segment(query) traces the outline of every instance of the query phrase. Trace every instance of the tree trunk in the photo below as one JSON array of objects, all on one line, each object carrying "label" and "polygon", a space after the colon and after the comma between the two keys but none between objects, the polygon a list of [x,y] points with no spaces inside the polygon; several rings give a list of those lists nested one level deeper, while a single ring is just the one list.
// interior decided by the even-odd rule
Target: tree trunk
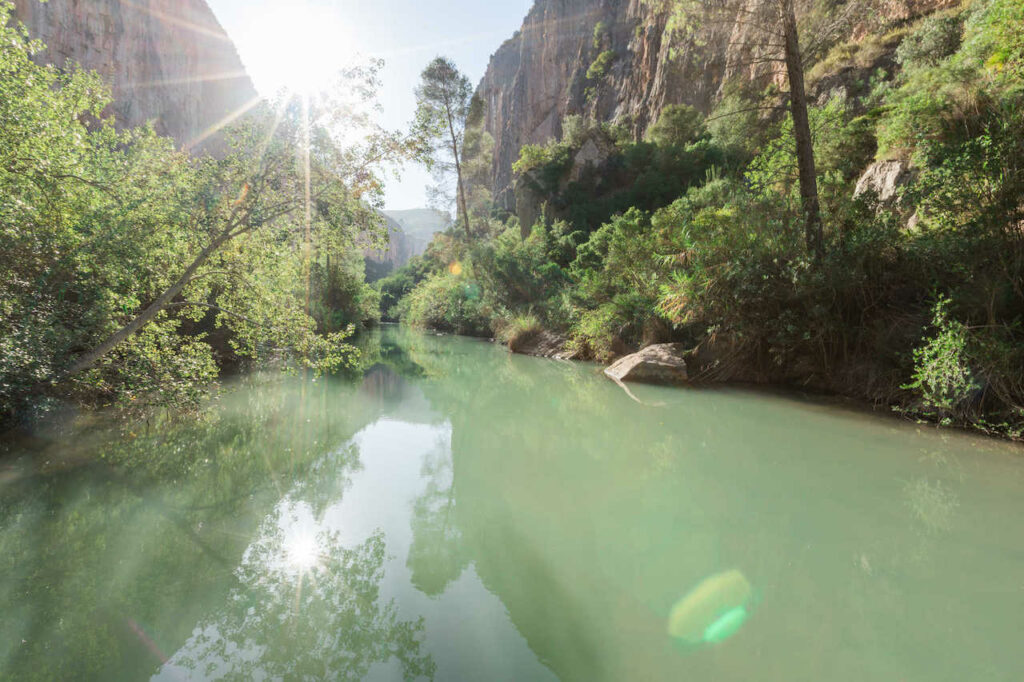
[{"label": "tree trunk", "polygon": [[809,121],[802,59],[793,0],[782,0],[782,16],[785,44],[785,59],[790,87],[791,112],[793,120],[802,207],[805,220],[805,238],[808,251],[816,257],[822,257],[824,248],[813,144]]},{"label": "tree trunk", "polygon": [[73,376],[89,369],[104,356],[154,319],[158,313],[170,304],[191,280],[193,275],[209,258],[215,252],[232,237],[230,230],[226,230],[201,252],[175,283],[162,294],[140,314],[97,347],[83,355],[69,370],[68,376]]},{"label": "tree trunk", "polygon": [[450,106],[446,105],[446,112],[457,176],[457,187],[459,208],[463,215],[465,231],[468,239],[472,240],[472,232],[464,188],[456,134],[454,129],[453,118],[451,111]]}]

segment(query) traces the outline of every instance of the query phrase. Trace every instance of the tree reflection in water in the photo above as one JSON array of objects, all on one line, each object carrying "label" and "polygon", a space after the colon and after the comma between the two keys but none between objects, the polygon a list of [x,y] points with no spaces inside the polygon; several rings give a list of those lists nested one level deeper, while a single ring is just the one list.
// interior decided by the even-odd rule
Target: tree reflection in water
[{"label": "tree reflection in water", "polygon": [[337,533],[325,530],[311,531],[296,527],[298,512],[310,510],[307,505],[284,500],[264,521],[256,540],[248,549],[236,574],[240,584],[228,594],[226,606],[209,620],[200,624],[189,642],[171,663],[195,676],[232,680],[270,679],[363,680],[374,664],[398,659],[405,680],[433,678],[435,666],[429,655],[422,652],[424,620],[400,621],[394,602],[382,602],[379,591],[387,549],[380,531],[353,548],[344,547]]},{"label": "tree reflection in water", "polygon": [[453,467],[450,450],[443,443],[426,457],[423,464],[422,475],[428,481],[425,491],[415,500],[411,522],[413,537],[407,559],[413,585],[428,596],[435,597],[443,593],[449,584],[457,579],[470,562],[470,557],[463,545],[463,540],[455,517]]}]

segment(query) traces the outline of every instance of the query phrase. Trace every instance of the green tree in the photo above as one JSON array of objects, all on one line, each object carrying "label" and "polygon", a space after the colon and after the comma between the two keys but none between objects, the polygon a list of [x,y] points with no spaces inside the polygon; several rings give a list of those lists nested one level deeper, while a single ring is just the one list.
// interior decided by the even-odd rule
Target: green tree
[{"label": "green tree", "polygon": [[459,71],[452,60],[444,57],[436,57],[422,72],[420,85],[416,88],[417,110],[415,124],[416,133],[429,145],[430,161],[437,183],[435,194],[446,203],[450,198],[445,190],[446,179],[454,172],[456,181],[456,199],[467,236],[472,237],[472,231],[466,196],[465,181],[463,175],[462,160],[467,121],[471,108],[473,91],[469,79]]},{"label": "green tree", "polygon": [[656,123],[650,127],[646,134],[646,139],[660,146],[676,146],[681,147],[695,140],[705,133],[702,114],[693,107],[686,105],[668,105],[662,110]]},{"label": "green tree", "polygon": [[[366,159],[359,150],[341,149],[332,131],[329,111],[309,113],[293,103],[283,102],[275,113],[268,108],[232,135],[232,150],[223,161],[205,160],[186,168],[192,174],[184,200],[191,207],[188,238],[197,246],[176,278],[148,305],[140,306],[128,322],[79,357],[69,369],[72,375],[88,370],[100,359],[172,306],[214,309],[247,342],[250,353],[263,342],[300,350],[306,358],[333,361],[332,347],[341,337],[314,338],[306,290],[304,311],[289,309],[282,297],[264,287],[248,285],[245,292],[233,287],[219,290],[201,281],[227,274],[238,280],[250,256],[273,259],[283,243],[303,254],[303,265],[308,288],[309,262],[316,244],[351,244],[358,230],[376,225],[378,221],[361,197],[373,187],[371,159]],[[202,293],[202,297],[177,300],[186,293]],[[391,155],[387,148],[378,154],[376,161]],[[222,303],[242,304],[242,308],[230,308]],[[235,267],[221,270],[225,260]],[[251,295],[257,291],[265,295],[257,300]]]},{"label": "green tree", "polygon": [[[824,252],[824,243],[815,154],[809,117],[805,78],[805,65],[869,9],[871,0],[850,0],[824,12],[819,12],[813,0],[766,0],[752,5],[742,0],[647,0],[660,6],[666,6],[673,12],[673,24],[678,30],[691,31],[703,24],[725,23],[735,26],[740,39],[729,47],[745,57],[731,67],[736,68],[747,66],[754,68],[775,64],[783,68],[789,85],[788,104],[793,124],[792,132],[796,159],[807,250],[819,258]],[[802,44],[801,33],[814,37]]]},{"label": "green tree", "polygon": [[[289,100],[263,104],[227,135],[223,158],[194,158],[176,151],[172,142],[146,129],[119,131],[103,113],[111,99],[100,78],[71,64],[62,69],[36,64],[31,57],[43,47],[29,40],[25,28],[11,21],[12,2],[0,0],[0,250],[0,416],[9,417],[33,397],[60,384],[87,395],[136,396],[157,390],[166,398],[194,395],[197,387],[216,375],[211,336],[215,331],[226,351],[252,357],[284,352],[307,366],[326,368],[342,363],[353,350],[342,342],[348,331],[322,336],[310,314],[310,281],[317,254],[342,254],[355,249],[355,236],[378,228],[379,219],[372,209],[382,190],[375,169],[406,155],[412,148],[408,141],[375,128],[362,111],[373,90],[375,67],[348,70],[346,85],[311,109]],[[356,144],[340,145],[341,133],[354,128],[366,132]]]}]

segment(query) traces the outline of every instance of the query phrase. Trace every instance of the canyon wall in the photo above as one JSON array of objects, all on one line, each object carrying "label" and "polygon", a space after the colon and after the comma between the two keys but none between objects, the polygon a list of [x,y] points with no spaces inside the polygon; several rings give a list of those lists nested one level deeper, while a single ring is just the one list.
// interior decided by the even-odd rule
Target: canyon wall
[{"label": "canyon wall", "polygon": [[388,237],[388,243],[386,249],[365,248],[363,253],[366,261],[368,280],[375,281],[405,265],[414,257],[424,254],[434,235],[444,230],[450,222],[450,217],[434,209],[412,209],[414,210],[381,211]]},{"label": "canyon wall", "polygon": [[36,0],[16,0],[16,16],[27,26],[32,37],[43,41],[48,47],[39,57],[40,61],[62,66],[70,59],[98,72],[112,87],[114,100],[110,110],[120,125],[135,126],[153,121],[158,132],[173,138],[184,148],[209,146],[214,138],[209,135],[218,125],[256,100],[256,92],[234,47],[205,0],[51,0],[44,4]]},{"label": "canyon wall", "polygon": [[[382,211],[380,215],[387,234],[387,245],[382,249],[366,246],[362,249],[367,268],[368,281],[375,281],[403,266],[415,255],[415,245],[398,222]],[[368,239],[365,235],[361,239]]]},{"label": "canyon wall", "polygon": [[[706,111],[713,105],[724,71],[726,39],[706,41],[696,55],[684,50],[673,54],[666,30],[668,15],[643,0],[537,0],[518,32],[501,46],[493,56],[477,92],[485,104],[485,127],[495,140],[493,167],[493,191],[500,202],[511,201],[512,165],[524,144],[540,144],[560,136],[562,119],[571,114],[584,114],[600,120],[626,120],[639,133],[646,129],[667,103],[687,103]],[[587,71],[603,52],[614,55],[601,77],[588,79]],[[725,34],[726,30],[719,27],[712,32]]]},{"label": "canyon wall", "polygon": [[[721,97],[724,83],[733,76],[782,82],[781,64],[750,58],[751,47],[744,38],[750,27],[722,16],[704,23],[698,30],[687,34],[667,30],[669,22],[668,3],[649,0],[536,0],[519,31],[495,52],[477,91],[485,106],[485,129],[495,140],[491,188],[496,200],[508,208],[514,207],[512,165],[524,144],[542,144],[561,135],[561,124],[566,115],[579,114],[599,120],[625,122],[638,138],[656,120],[662,108],[670,104],[687,104],[708,113]],[[870,20],[876,23],[910,18],[950,4],[956,0],[879,0]],[[604,69],[590,69],[604,52],[611,55]],[[866,25],[851,26],[850,35],[867,32]],[[747,0],[752,5],[765,0]]]}]

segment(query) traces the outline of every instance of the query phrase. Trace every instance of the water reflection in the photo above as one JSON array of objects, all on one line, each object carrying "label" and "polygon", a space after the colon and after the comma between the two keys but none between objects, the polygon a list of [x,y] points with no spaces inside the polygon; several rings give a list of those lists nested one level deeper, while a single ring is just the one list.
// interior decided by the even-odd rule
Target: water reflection
[{"label": "water reflection", "polygon": [[422,476],[427,481],[425,489],[414,503],[411,524],[413,539],[408,553],[407,566],[411,573],[412,584],[427,596],[437,596],[444,592],[445,588],[459,577],[470,562],[455,514],[455,495],[451,453],[442,448],[436,448],[424,458]]},{"label": "water reflection", "polygon": [[155,671],[190,635],[195,625],[235,584],[233,573],[265,515],[290,488],[314,509],[333,501],[359,466],[358,453],[345,442],[375,414],[355,399],[358,387],[338,381],[313,384],[282,377],[251,377],[223,396],[199,419],[179,420],[166,415],[153,415],[148,423],[85,421],[65,434],[44,434],[14,448],[0,502],[0,678],[22,680],[87,679],[139,679]]},{"label": "water reflection", "polygon": [[0,475],[0,677],[19,679],[138,679],[158,671],[161,679],[252,678],[510,680],[905,680],[1024,679],[1024,662],[1015,654],[1024,594],[1024,544],[1012,523],[1024,500],[1024,469],[1019,458],[992,444],[773,397],[734,391],[675,391],[638,386],[636,402],[589,367],[511,356],[488,344],[390,329],[366,342],[357,381],[256,380],[223,397],[203,421],[114,429],[96,423],[53,437]]},{"label": "water reflection", "polygon": [[[1024,675],[1024,663],[1012,654],[1015,611],[1024,605],[1024,589],[1010,576],[1024,574],[1020,537],[998,521],[1000,513],[987,496],[991,486],[1024,494],[1020,467],[1003,448],[981,441],[909,429],[898,423],[731,391],[690,392],[638,387],[636,403],[586,368],[476,351],[476,346],[418,340],[408,354],[426,369],[423,389],[432,405],[452,419],[452,485],[438,484],[423,498],[414,522],[419,557],[433,560],[437,579],[417,585],[432,595],[446,586],[467,559],[490,591],[499,596],[533,652],[563,680],[673,679],[852,680],[875,679],[959,680],[972,678],[979,664],[1000,680]],[[679,650],[665,630],[672,620],[685,640],[720,644],[708,650]],[[680,595],[693,586],[707,609],[672,610]],[[758,585],[764,603],[750,620],[751,584]],[[962,576],[999,576],[995,592]],[[708,576],[740,576],[722,589],[701,582]],[[1019,510],[1020,501],[1004,494],[1001,502]],[[970,476],[961,464],[966,457],[975,463]],[[432,575],[410,559],[418,574]]]},{"label": "water reflection", "polygon": [[313,519],[311,507],[286,501],[261,523],[257,541],[250,545],[236,573],[239,585],[230,591],[218,612],[198,625],[195,632],[161,676],[170,679],[185,671],[187,678],[236,680],[271,679],[363,680],[373,664],[398,659],[404,679],[433,678],[434,663],[422,650],[423,621],[399,619],[394,602],[382,602],[379,591],[387,549],[380,531],[355,547],[345,547],[338,532],[309,529]]}]

